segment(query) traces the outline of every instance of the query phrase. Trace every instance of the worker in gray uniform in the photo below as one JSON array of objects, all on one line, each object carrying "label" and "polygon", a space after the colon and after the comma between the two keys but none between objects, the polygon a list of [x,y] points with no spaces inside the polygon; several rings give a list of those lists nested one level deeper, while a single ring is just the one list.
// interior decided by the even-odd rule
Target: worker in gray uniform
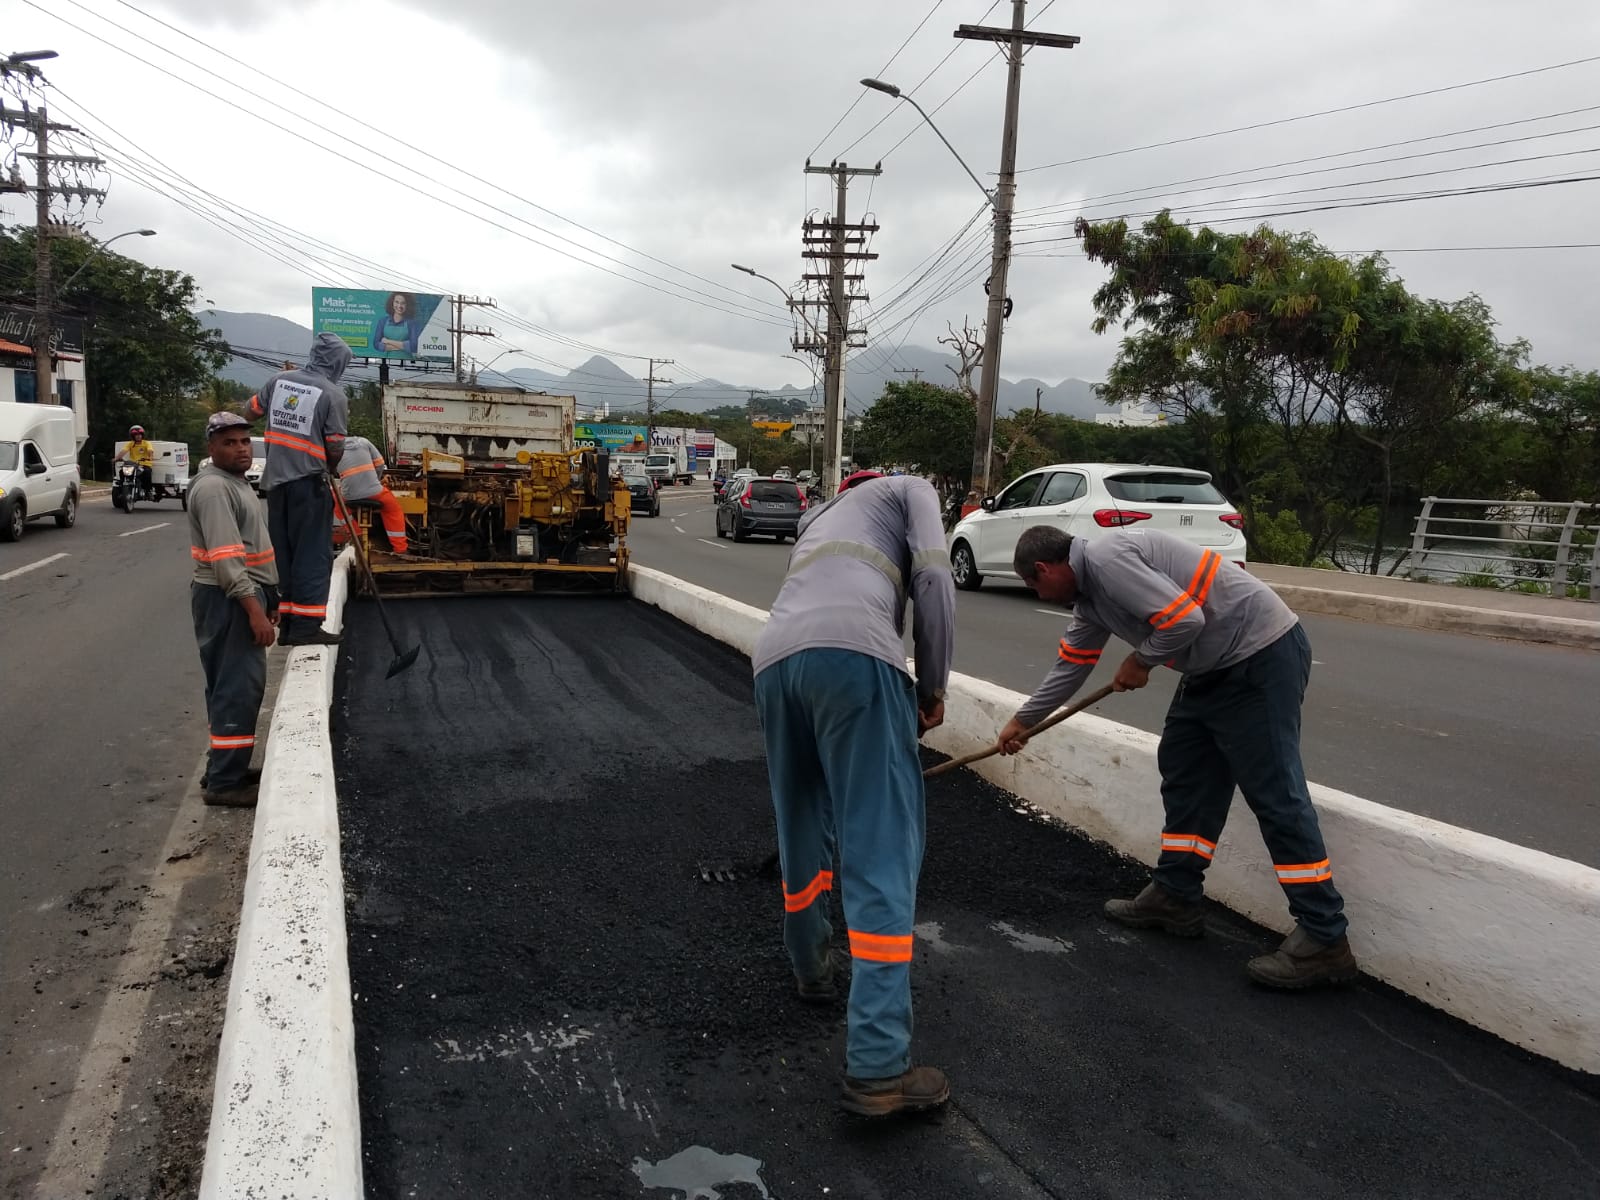
[{"label": "worker in gray uniform", "polygon": [[1134,899],[1108,901],[1105,914],[1123,924],[1194,937],[1203,933],[1202,878],[1215,853],[1237,785],[1255,816],[1297,925],[1276,951],[1248,962],[1248,975],[1263,985],[1289,989],[1353,980],[1359,972],[1346,935],[1347,921],[1306,783],[1300,752],[1301,707],[1312,661],[1310,643],[1295,614],[1264,583],[1214,551],[1159,531],[1124,530],[1091,539],[1073,537],[1053,526],[1025,529],[1015,549],[1014,569],[1039,597],[1075,611],[1051,671],[998,736],[1004,753],[1021,750],[1021,734],[1071,697],[1090,676],[1112,634],[1133,647],[1112,681],[1118,691],[1144,687],[1153,668],[1168,666],[1183,675],[1167,713],[1158,751],[1165,816],[1160,855],[1150,884]]},{"label": "worker in gray uniform", "polygon": [[211,463],[196,475],[187,497],[193,571],[191,609],[204,676],[210,747],[203,787],[206,804],[239,807],[255,805],[257,776],[249,768],[266,680],[265,649],[273,644],[278,605],[275,555],[254,489],[244,478],[253,461],[249,423],[235,412],[218,412],[208,419],[206,431]]},{"label": "worker in gray uniform", "polygon": [[261,486],[267,497],[269,525],[282,579],[280,642],[285,645],[334,644],[340,636],[323,630],[333,557],[331,475],[336,474],[347,433],[347,398],[338,384],[352,357],[349,347],[333,333],[318,334],[305,368],[275,374],[248,403],[246,412],[253,419],[265,418],[267,456]]},{"label": "worker in gray uniform", "polygon": [[[836,995],[828,904],[837,853],[852,964],[842,1108],[861,1115],[876,1116],[936,1107],[949,1099],[948,1081],[938,1068],[911,1066],[912,1004],[910,986],[915,900],[924,843],[924,796],[917,738],[941,723],[953,649],[955,597],[936,493],[924,480],[860,472],[848,478],[837,496],[802,517],[787,574],[753,654],[756,702],[767,753],[783,878],[784,938],[802,999],[826,1003]],[[902,640],[906,599],[913,600],[915,679],[908,675]]]}]

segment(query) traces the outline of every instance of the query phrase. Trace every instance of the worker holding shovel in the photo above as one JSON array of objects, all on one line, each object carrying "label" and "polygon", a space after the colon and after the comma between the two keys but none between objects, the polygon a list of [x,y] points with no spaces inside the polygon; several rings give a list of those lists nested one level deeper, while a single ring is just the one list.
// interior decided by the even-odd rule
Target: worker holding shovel
[{"label": "worker holding shovel", "polygon": [[[950,1094],[941,1070],[910,1064],[912,1009],[910,985],[915,901],[924,843],[924,797],[917,738],[940,723],[953,650],[955,597],[936,493],[925,480],[860,472],[846,480],[838,495],[802,518],[786,578],[753,654],[757,708],[767,751],[782,870],[786,944],[802,999],[826,1004],[836,995],[828,904],[837,853],[852,964],[842,1108],[859,1115],[878,1116],[938,1107]],[[906,599],[913,600],[915,679],[907,673],[902,642]]]},{"label": "worker holding shovel", "polygon": [[1349,981],[1359,973],[1346,936],[1347,922],[1305,779],[1299,748],[1301,707],[1311,668],[1311,646],[1294,613],[1264,583],[1212,551],[1159,531],[1122,530],[1090,541],[1044,525],[1023,531],[1014,554],[1014,570],[1040,598],[1075,610],[1052,670],[998,736],[1003,754],[1021,750],[1024,731],[1073,695],[1091,674],[1112,634],[1134,647],[1112,680],[1118,692],[1144,687],[1152,669],[1164,665],[1183,673],[1162,730],[1158,756],[1165,813],[1161,851],[1151,882],[1135,899],[1108,901],[1105,915],[1126,925],[1191,937],[1203,934],[1203,875],[1217,848],[1236,784],[1255,815],[1297,925],[1276,951],[1248,962],[1248,975],[1262,985],[1288,989]]}]

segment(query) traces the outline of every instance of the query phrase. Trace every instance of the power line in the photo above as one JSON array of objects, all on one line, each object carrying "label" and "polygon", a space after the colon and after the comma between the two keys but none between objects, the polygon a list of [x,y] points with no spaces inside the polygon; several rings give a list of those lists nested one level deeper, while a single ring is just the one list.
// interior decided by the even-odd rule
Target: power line
[{"label": "power line", "polygon": [[[402,162],[341,134],[328,131],[336,138],[415,175],[417,179],[463,197],[491,211],[610,262],[688,294],[668,291],[579,256],[443,198],[427,188],[420,193],[434,202],[587,267],[681,301],[697,304],[727,315],[786,328],[783,324],[745,306],[735,308],[722,307],[730,302],[634,266],[550,230],[440,180],[418,173]],[[358,159],[341,155],[328,146],[202,86],[44,8],[34,0],[22,2],[130,58],[248,116],[383,179],[415,192],[411,184]],[[274,109],[279,102],[234,82],[101,16],[107,23],[195,69],[220,80]],[[757,300],[767,308],[776,309],[776,304]],[[291,114],[301,121],[309,121],[299,114]]]},{"label": "power line", "polygon": [[1417,98],[1442,94],[1600,61],[1600,54],[1491,77],[1442,86],[1404,94],[1205,133],[1193,135],[1019,169],[1018,173],[1041,171],[1156,149],[1192,143],[1240,133],[1285,125],[1322,117],[1356,111]]},{"label": "power line", "polygon": [[[877,77],[882,77],[942,4],[945,0],[937,0],[922,19],[891,56],[876,73]],[[827,131],[808,154],[807,159],[811,159],[826,141],[850,115],[865,96],[865,89],[858,92],[844,113]]]}]

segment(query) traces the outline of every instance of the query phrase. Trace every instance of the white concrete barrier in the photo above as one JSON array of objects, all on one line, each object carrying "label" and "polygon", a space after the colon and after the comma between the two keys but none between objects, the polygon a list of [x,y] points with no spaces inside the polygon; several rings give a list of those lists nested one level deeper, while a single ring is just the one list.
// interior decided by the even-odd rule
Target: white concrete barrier
[{"label": "white concrete barrier", "polygon": [[[339,830],[328,714],[332,702],[336,647],[301,647],[290,651],[271,721],[220,1050],[200,1196],[205,1200],[269,1197],[285,1200],[352,1200],[362,1195],[359,1118]],[[347,548],[335,562],[325,629],[340,630],[352,556]]]},{"label": "white concrete barrier", "polygon": [[[1312,792],[1351,923],[1351,941],[1366,973],[1506,1040],[1576,1069],[1600,1073],[1600,871],[1313,784]],[[1153,864],[1158,853],[1162,819],[1154,735],[1083,713],[1061,729],[1041,737],[1019,756],[989,759],[971,769],[1052,816],[1141,861]],[[1291,922],[1254,818],[1238,799],[1206,881],[1209,896],[1269,928],[1286,931]],[[631,568],[632,594],[748,655],[766,613],[644,567]],[[954,757],[985,748],[1025,697],[982,680],[956,674],[950,684],[945,724],[924,739],[932,748]]]}]

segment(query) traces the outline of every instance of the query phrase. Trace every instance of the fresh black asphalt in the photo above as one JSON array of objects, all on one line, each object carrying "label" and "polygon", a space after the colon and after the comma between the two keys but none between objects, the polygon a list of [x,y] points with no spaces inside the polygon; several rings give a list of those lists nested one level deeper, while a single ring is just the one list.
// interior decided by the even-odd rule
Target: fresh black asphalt
[{"label": "fresh black asphalt", "polygon": [[[797,1002],[781,947],[778,883],[753,873],[772,845],[770,802],[746,659],[632,600],[501,598],[398,602],[391,612],[403,641],[426,644],[417,667],[386,682],[390,652],[370,603],[352,606],[334,713],[366,1177],[369,1197],[681,1197],[900,1197],[1593,1197],[1600,1193],[1600,1081],[1553,1067],[1369,981],[1343,992],[1286,996],[1252,989],[1241,967],[1273,937],[1217,908],[1205,939],[1185,943],[1108,927],[1098,913],[1104,897],[1136,891],[1143,871],[962,772],[931,782],[916,965],[917,1057],[950,1072],[954,1100],[942,1118],[868,1125],[835,1112],[844,1008],[815,1010]],[[700,883],[695,865],[724,858],[743,871],[740,883]]]}]

